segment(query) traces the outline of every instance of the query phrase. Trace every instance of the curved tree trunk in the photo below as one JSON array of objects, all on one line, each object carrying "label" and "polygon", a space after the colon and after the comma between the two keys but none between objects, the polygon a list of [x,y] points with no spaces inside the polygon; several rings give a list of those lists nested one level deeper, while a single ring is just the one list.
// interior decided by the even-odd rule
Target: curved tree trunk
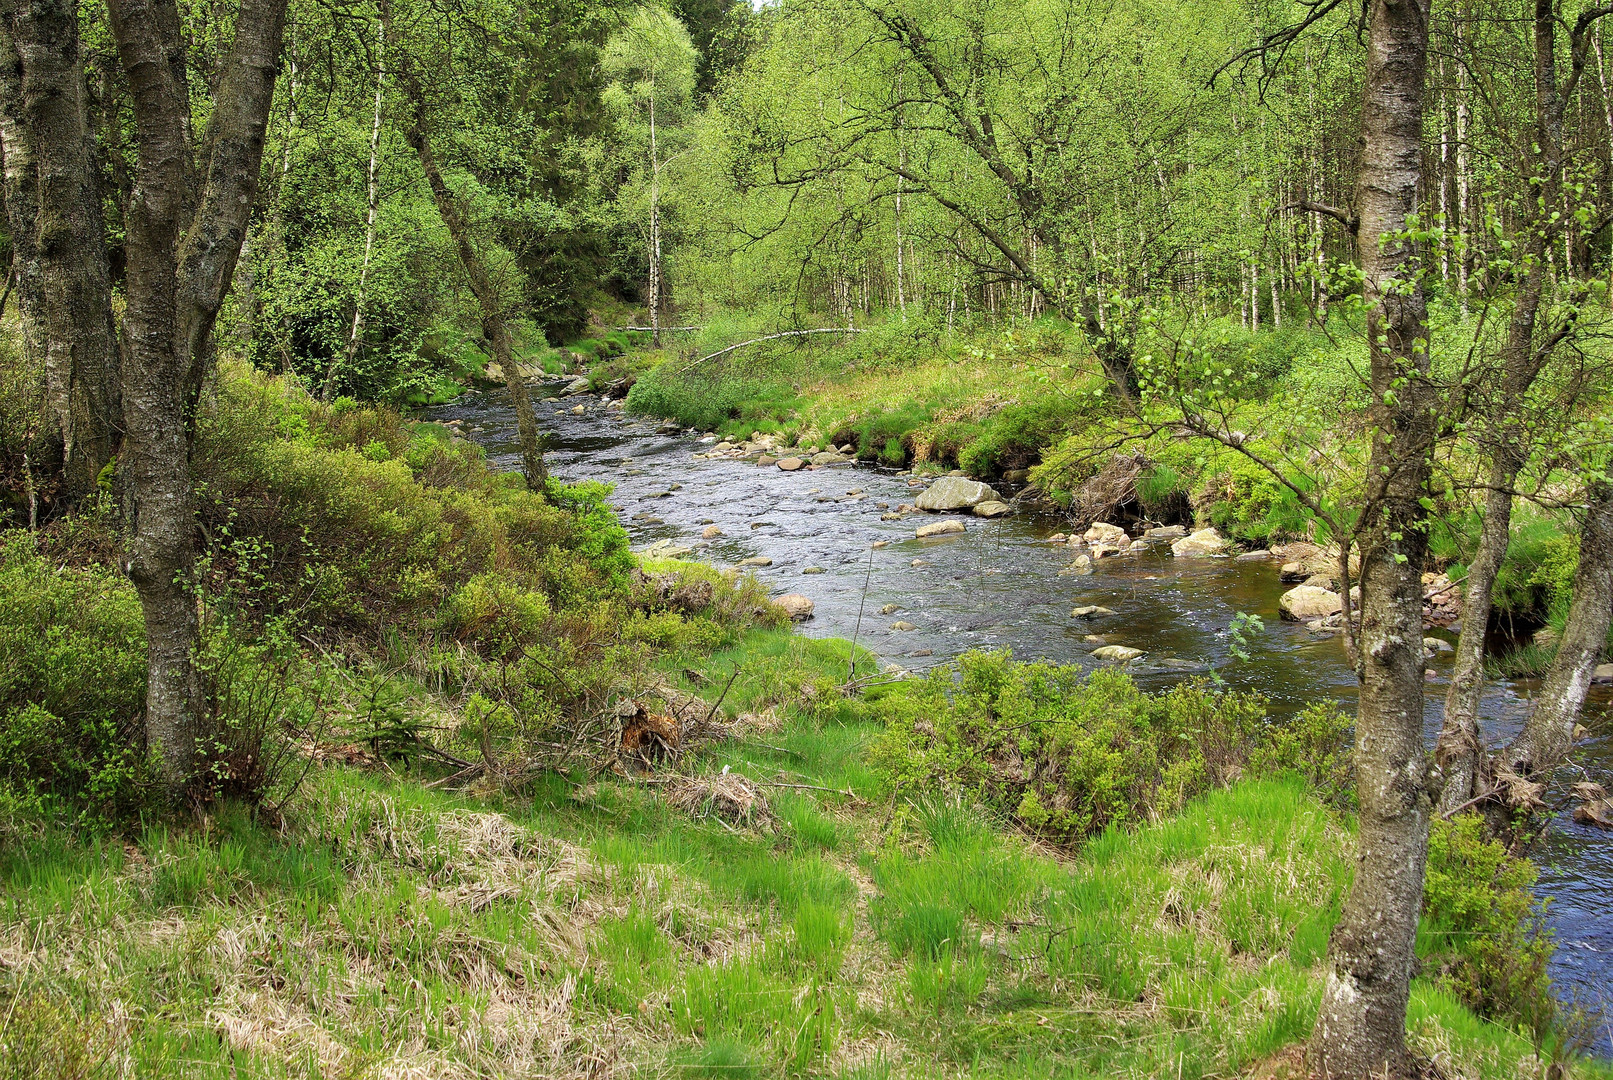
[{"label": "curved tree trunk", "polygon": [[1513,743],[1501,755],[1501,765],[1522,777],[1547,773],[1561,763],[1569,751],[1595,667],[1613,619],[1613,484],[1604,481],[1591,485],[1589,503],[1581,529],[1579,557],[1569,614],[1559,649],[1541,689],[1536,708]]},{"label": "curved tree trunk", "polygon": [[1489,469],[1489,490],[1482,519],[1480,541],[1469,567],[1464,590],[1462,623],[1435,756],[1444,778],[1438,807],[1443,813],[1452,811],[1472,799],[1484,753],[1478,715],[1485,681],[1484,666],[1486,634],[1493,605],[1494,585],[1509,545],[1512,502],[1511,488],[1519,470],[1513,459],[1498,449]]},{"label": "curved tree trunk", "polygon": [[1410,1072],[1404,1038],[1415,935],[1423,891],[1430,812],[1429,764],[1423,741],[1422,565],[1427,547],[1425,500],[1436,433],[1435,393],[1430,383],[1427,314],[1413,251],[1400,236],[1417,207],[1422,161],[1422,118],[1430,13],[1421,0],[1373,0],[1369,12],[1369,42],[1362,121],[1363,156],[1356,200],[1371,360],[1373,442],[1369,465],[1361,564],[1360,690],[1355,761],[1360,827],[1355,880],[1329,944],[1327,979],[1311,1045],[1311,1066],[1321,1076],[1340,1079]]},{"label": "curved tree trunk", "polygon": [[528,390],[515,362],[502,300],[476,247],[456,195],[447,186],[434,156],[428,128],[424,93],[415,75],[405,68],[398,80],[413,106],[411,121],[404,138],[415,149],[440,215],[453,240],[472,292],[480,307],[484,334],[489,341],[494,361],[499,364],[515,410],[527,485],[531,490],[541,490],[548,478],[542,452],[541,437]]}]

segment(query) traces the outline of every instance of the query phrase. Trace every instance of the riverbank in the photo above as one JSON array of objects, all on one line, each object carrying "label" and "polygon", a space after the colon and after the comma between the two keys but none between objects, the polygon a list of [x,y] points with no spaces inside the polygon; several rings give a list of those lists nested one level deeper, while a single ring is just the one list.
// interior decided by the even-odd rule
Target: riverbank
[{"label": "riverbank", "polygon": [[[41,831],[5,848],[6,1056],[14,1074],[46,1077],[181,1071],[190,1076],[622,1076],[631,1075],[889,1077],[1064,1074],[1294,1077],[1318,998],[1328,926],[1349,876],[1349,822],[1291,779],[1245,781],[1202,797],[1157,823],[1115,828],[1071,856],[942,796],[892,799],[888,779],[867,763],[886,730],[857,700],[822,692],[843,679],[844,645],[768,632],[665,668],[668,680],[712,694],[738,669],[723,699],[723,733],[688,745],[680,761],[637,772],[538,776],[522,788],[447,789],[428,772],[328,761],[274,825],[225,809],[197,828],[156,825],[97,842]],[[1544,1077],[1549,1063],[1508,1026],[1480,1021],[1427,977],[1412,988],[1411,1042],[1454,1078]],[[1569,1060],[1560,1076],[1610,1076],[1596,1063]]]},{"label": "riverbank", "polygon": [[[1102,1074],[1281,1075],[1312,1024],[1327,934],[1349,876],[1349,819],[1326,775],[1295,776],[1293,748],[1321,744],[1278,710],[1151,694],[1184,672],[1140,664],[1095,683],[1113,707],[1068,714],[1033,696],[988,709],[998,719],[1027,709],[1029,748],[1117,738],[1089,721],[1135,715],[1119,771],[1083,781],[1049,761],[1028,786],[998,785],[986,799],[945,733],[986,731],[945,665],[921,682],[880,670],[894,647],[932,664],[993,640],[1001,625],[955,628],[948,609],[1011,614],[1002,559],[1066,556],[1013,531],[1036,522],[1016,514],[929,542],[885,516],[872,492],[907,479],[848,464],[792,473],[709,456],[716,445],[653,433],[591,395],[553,403],[555,485],[540,499],[494,469],[510,453],[512,419],[495,391],[441,409],[442,426],[311,399],[292,384],[228,366],[203,411],[205,670],[223,738],[214,800],[183,821],[142,814],[143,773],[118,724],[138,711],[144,642],[131,589],[116,568],[116,529],[90,515],[6,539],[0,635],[12,665],[0,701],[6,764],[0,850],[0,1000],[7,1068],[19,1075],[630,1075],[881,1076]],[[1599,1064],[1572,1059],[1560,1026],[1536,1023],[1540,1041],[1516,1034],[1530,997],[1492,999],[1493,1023],[1459,1002],[1533,970],[1526,869],[1455,837],[1439,849],[1450,882],[1422,945],[1429,970],[1414,990],[1414,1040],[1456,1076],[1538,1076],[1560,1056],[1572,1075],[1607,1075]],[[1080,627],[1066,588],[1116,590],[1109,604],[1134,624],[1153,602],[1196,666],[1240,677],[1212,623],[1189,624],[1179,598],[1215,587],[1212,573],[1152,592],[1139,556],[1136,579],[1052,577],[1069,633],[1132,633],[1131,627]],[[817,638],[790,631],[768,596],[798,589],[818,596]],[[628,544],[695,536],[710,566],[632,558]],[[1201,726],[1199,708],[1229,723],[1224,754],[1167,734]],[[866,603],[899,567],[907,611],[884,614]],[[1033,688],[1041,670],[981,653],[972,662]],[[1067,665],[1052,678],[1078,688],[1084,673]]]}]

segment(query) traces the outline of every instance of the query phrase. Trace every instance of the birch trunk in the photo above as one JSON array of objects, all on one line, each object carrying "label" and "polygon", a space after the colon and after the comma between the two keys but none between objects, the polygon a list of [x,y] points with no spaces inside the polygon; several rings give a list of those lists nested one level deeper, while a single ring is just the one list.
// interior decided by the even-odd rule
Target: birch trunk
[{"label": "birch trunk", "polygon": [[[377,29],[374,105],[367,175],[367,209],[364,252],[355,297],[354,313],[349,336],[341,362],[349,370],[353,368],[363,328],[367,278],[373,254],[378,216],[379,191],[378,182],[378,159],[381,130],[384,81],[383,60],[386,36],[384,23],[378,22]],[[333,358],[326,375],[321,395],[322,400],[329,401],[333,395],[338,371],[337,360]]]},{"label": "birch trunk", "polygon": [[1311,1046],[1311,1069],[1334,1080],[1413,1072],[1405,1046],[1406,1013],[1425,872],[1430,811],[1429,764],[1423,741],[1423,672],[1421,567],[1424,560],[1431,453],[1437,430],[1436,401],[1430,379],[1426,304],[1411,249],[1399,236],[1418,207],[1429,11],[1422,0],[1373,0],[1366,15],[1369,33],[1362,118],[1362,158],[1356,198],[1374,406],[1361,562],[1361,623],[1357,659],[1360,682],[1355,767],[1360,810],[1355,880],[1329,944],[1327,976]]},{"label": "birch trunk", "polygon": [[662,260],[659,206],[661,161],[658,154],[655,94],[652,87],[649,99],[649,139],[651,174],[649,217],[649,256],[648,303],[653,345],[658,349],[661,345],[661,323]]},{"label": "birch trunk", "polygon": [[1588,506],[1581,529],[1579,555],[1570,610],[1557,655],[1548,672],[1535,709],[1519,735],[1501,756],[1503,766],[1522,777],[1543,776],[1560,764],[1569,752],[1593,673],[1613,619],[1613,484],[1603,481],[1590,485]]}]

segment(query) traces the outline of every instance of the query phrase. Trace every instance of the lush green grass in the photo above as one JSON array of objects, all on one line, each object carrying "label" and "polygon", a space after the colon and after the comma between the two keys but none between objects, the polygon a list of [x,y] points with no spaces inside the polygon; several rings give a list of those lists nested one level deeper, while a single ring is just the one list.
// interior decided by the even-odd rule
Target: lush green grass
[{"label": "lush green grass", "polygon": [[[10,1011],[0,1075],[76,1076],[75,1062],[193,1076],[546,1075],[592,1059],[674,1076],[1226,1076],[1305,1037],[1313,1020],[1325,940],[1350,873],[1348,828],[1295,781],[1246,782],[1200,799],[1166,822],[1103,834],[1075,857],[1035,846],[953,800],[886,803],[861,757],[874,728],[836,709],[803,708],[798,697],[776,726],[711,748],[689,767],[810,786],[768,789],[774,814],[761,830],[678,813],[651,785],[627,778],[547,778],[526,791],[455,794],[411,780],[335,767],[318,770],[279,830],[224,811],[199,828],[149,827],[124,844],[43,831],[14,839],[0,861],[0,1017]],[[1451,998],[1419,983],[1413,999],[1413,1042],[1474,1077],[1514,1077],[1532,1048],[1523,1038],[1475,1019]],[[796,651],[785,635],[761,634],[721,659],[833,670],[838,649]],[[738,693],[744,710],[769,700],[772,683],[759,677]]]}]

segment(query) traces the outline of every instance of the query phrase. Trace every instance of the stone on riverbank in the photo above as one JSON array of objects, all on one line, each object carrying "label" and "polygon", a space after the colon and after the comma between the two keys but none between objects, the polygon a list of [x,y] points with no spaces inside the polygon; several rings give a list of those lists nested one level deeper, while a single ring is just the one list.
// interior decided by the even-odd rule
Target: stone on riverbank
[{"label": "stone on riverbank", "polygon": [[585,376],[578,376],[561,391],[561,396],[571,396],[576,394],[585,393],[590,390],[590,380]]},{"label": "stone on riverbank", "polygon": [[1123,528],[1112,524],[1100,521],[1093,524],[1082,534],[1082,540],[1088,544],[1114,547],[1129,545],[1129,536]]},{"label": "stone on riverbank", "polygon": [[917,527],[915,531],[915,537],[920,539],[952,534],[960,534],[966,532],[966,527],[962,521],[954,519],[946,521],[933,523]]},{"label": "stone on riverbank", "polygon": [[676,559],[683,558],[693,553],[692,547],[679,544],[673,539],[663,539],[640,551],[641,557],[649,559]]},{"label": "stone on riverbank", "polygon": [[777,461],[777,467],[781,470],[789,472],[800,470],[806,463],[800,457],[787,457]]},{"label": "stone on riverbank", "polygon": [[1282,618],[1293,621],[1302,622],[1334,615],[1342,610],[1342,600],[1338,593],[1308,585],[1299,585],[1285,592],[1279,600],[1279,607]]},{"label": "stone on riverbank", "polygon": [[1223,537],[1213,527],[1200,530],[1173,542],[1171,546],[1172,554],[1178,557],[1210,557],[1224,554],[1232,544]]},{"label": "stone on riverbank", "polygon": [[1001,500],[996,491],[986,484],[959,476],[945,476],[929,486],[915,501],[915,507],[920,510],[936,512],[970,509],[984,502]]},{"label": "stone on riverbank", "polygon": [[811,599],[799,594],[786,594],[774,599],[773,603],[782,608],[793,621],[801,621],[813,617],[815,604]]},{"label": "stone on riverbank", "polygon": [[1285,583],[1301,583],[1310,575],[1308,569],[1303,562],[1287,562],[1282,565],[1279,572],[1279,580]]}]

